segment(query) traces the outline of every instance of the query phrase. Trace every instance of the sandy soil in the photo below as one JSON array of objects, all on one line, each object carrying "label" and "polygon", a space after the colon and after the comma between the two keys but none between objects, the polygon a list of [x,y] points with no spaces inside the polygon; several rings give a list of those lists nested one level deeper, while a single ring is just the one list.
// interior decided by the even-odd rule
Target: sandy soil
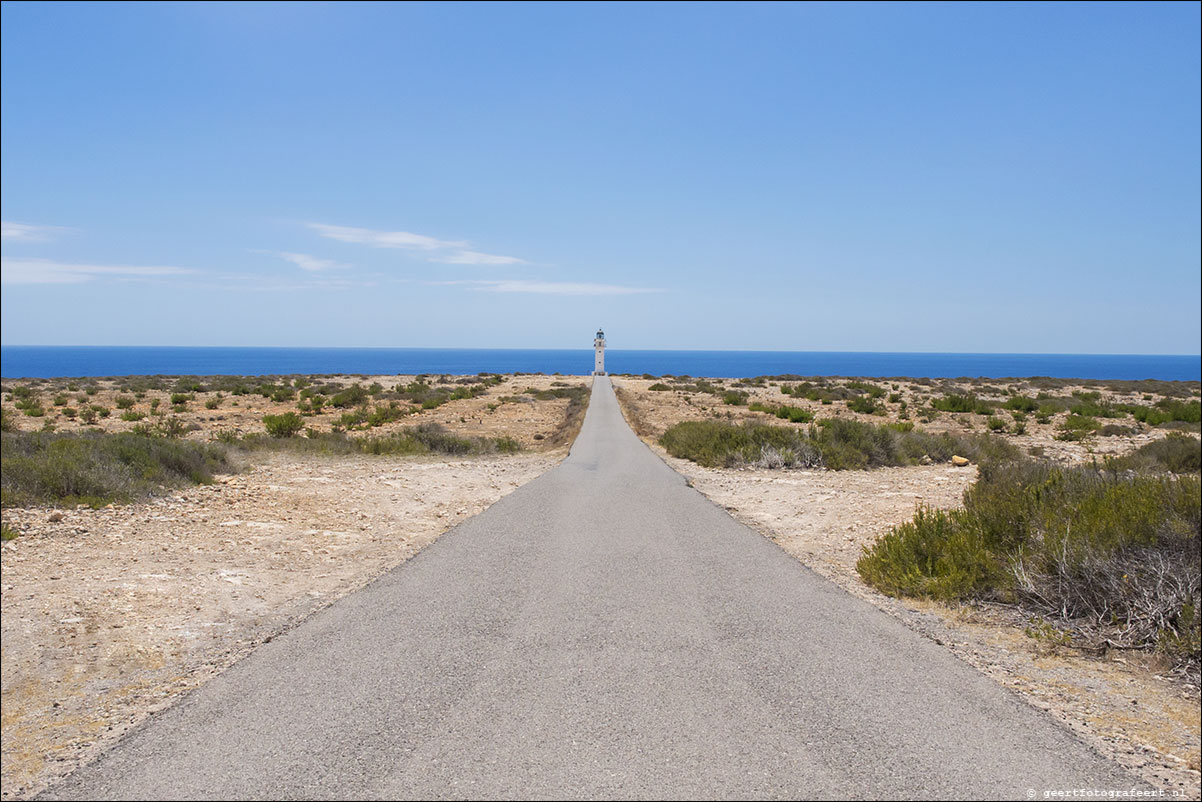
[{"label": "sandy soil", "polygon": [[[255,392],[236,396],[227,389],[184,393],[191,396],[180,411],[171,403],[175,382],[171,377],[161,382],[162,389],[142,389],[142,377],[109,379],[4,381],[6,418],[17,428],[31,432],[52,424],[55,431],[101,430],[115,433],[154,423],[161,418],[178,418],[189,430],[186,437],[209,441],[223,434],[240,435],[264,432],[263,416],[297,412],[299,398],[276,402]],[[373,436],[420,424],[437,423],[463,436],[512,437],[526,448],[541,448],[554,438],[563,420],[569,401],[561,398],[539,400],[530,393],[590,383],[590,376],[511,375],[479,397],[452,400],[434,409],[423,410],[369,430]],[[418,378],[412,375],[336,376],[313,378],[313,387],[324,389],[326,395],[357,384],[366,388],[378,383],[384,392],[371,400],[369,406],[388,404],[388,391],[399,385],[406,385]],[[46,415],[32,418],[16,408],[11,392],[17,386],[32,386]],[[341,415],[352,410],[326,405],[318,415],[304,414],[305,426],[324,432],[334,429]],[[457,388],[478,377],[432,376],[426,379],[434,387]],[[128,397],[135,401],[128,411],[145,416],[139,420],[123,420],[117,398]],[[79,413],[92,405],[108,413],[87,425]],[[252,389],[268,379],[250,377],[243,383]]]},{"label": "sandy soil", "polygon": [[[1014,392],[1034,399],[1041,391],[1056,398],[1071,397],[1073,392],[1099,392],[1102,401],[1117,404],[1149,404],[1159,396],[1140,391],[1124,392],[1091,383],[1067,384],[1046,388],[1021,380],[943,380],[918,382],[911,380],[868,380],[900,398],[897,402],[880,399],[885,414],[864,414],[851,411],[843,400],[827,404],[782,393],[779,382],[767,382],[762,387],[727,379],[707,379],[721,387],[748,393],[748,404],[758,401],[768,404],[802,407],[819,418],[838,417],[877,423],[907,420],[930,432],[988,432],[988,416],[971,413],[934,412],[929,409],[929,400],[951,393],[973,395],[984,400],[1003,402]],[[635,409],[639,434],[652,439],[660,437],[667,428],[681,421],[722,419],[737,422],[744,420],[790,425],[771,414],[751,410],[745,405],[727,405],[719,395],[684,390],[650,391],[652,385],[664,385],[664,380],[620,377],[616,385],[624,392],[623,403]],[[1002,409],[994,414],[1008,425],[1002,435],[1028,452],[1067,463],[1126,453],[1150,441],[1166,436],[1170,429],[1145,426],[1132,418],[1101,420],[1131,430],[1125,435],[1096,435],[1080,441],[1065,441],[1056,438],[1068,412],[1059,412],[1041,424],[1033,414],[1023,415],[1024,434],[1011,433],[1017,422],[1011,412]],[[834,385],[844,382],[828,380]]]},{"label": "sandy soil", "polygon": [[[262,643],[405,560],[447,530],[561,461],[571,430],[565,423],[566,399],[536,399],[528,391],[588,382],[587,377],[513,376],[478,398],[460,399],[372,430],[372,435],[419,423],[438,422],[458,435],[516,438],[528,451],[512,456],[467,458],[326,457],[250,452],[246,471],[142,503],[98,509],[5,508],[4,523],[19,534],[0,549],[2,625],[0,792],[4,798],[30,796],[109,746],[130,727],[218,673]],[[191,429],[187,437],[209,440],[224,432],[263,432],[262,416],[295,410],[295,402],[277,403],[257,395],[222,396],[217,411],[203,406],[216,392],[198,393],[178,415]],[[84,427],[50,404],[54,393],[67,393],[71,403],[114,407],[122,382],[100,380],[71,392],[63,380],[36,386],[49,415],[37,419],[9,409],[18,428],[41,428],[49,418],[60,432]],[[341,383],[396,385],[414,377],[335,377]],[[122,432],[139,423],[120,420],[116,409],[93,428]],[[154,398],[167,407],[170,389],[146,391],[134,409],[148,412]],[[344,409],[306,419],[308,424],[327,430]]]},{"label": "sandy soil", "polygon": [[[438,422],[459,435],[512,436],[528,449],[518,456],[469,459],[257,456],[247,472],[145,503],[100,510],[6,509],[3,520],[21,534],[1,551],[3,643],[2,796],[27,797],[113,743],[129,727],[224,669],[262,642],[408,558],[442,532],[554,465],[565,453],[564,399],[539,400],[530,392],[586,382],[587,377],[511,376],[479,397],[454,401],[372,430],[373,435],[417,423]],[[707,470],[658,452],[694,486],[820,573],[949,648],[1159,786],[1198,799],[1199,691],[1155,674],[1158,667],[1142,659],[1102,660],[1050,651],[1005,610],[981,607],[950,608],[887,598],[860,583],[853,566],[864,545],[913,513],[915,505],[954,506],[976,470],[939,465],[860,472]],[[730,417],[782,421],[703,393],[649,391],[655,380],[618,378],[628,418],[649,441],[678,420]],[[210,391],[195,393],[184,410],[167,413],[184,421],[193,439],[263,431],[262,416],[295,410],[296,402]],[[139,423],[120,420],[116,396],[132,394],[120,381],[72,382],[38,382],[45,417],[24,416],[5,400],[9,420],[28,431],[50,422],[61,432],[84,426],[64,410],[93,404],[112,411],[96,427],[119,432]],[[1165,433],[1125,421],[1133,432],[1070,443],[1054,439],[1060,416],[1042,425],[1028,416],[1026,434],[1009,436],[1021,446],[1067,462],[1126,451]],[[874,420],[897,419],[901,406],[891,402],[886,418],[853,414],[840,401],[830,405],[783,396],[777,387],[727,383],[762,401],[808,407],[815,412]],[[956,388],[986,397],[1007,387],[898,381],[893,388],[914,412],[930,397]],[[983,416],[943,414],[919,425],[935,430],[984,430]],[[134,411],[168,410],[171,381],[158,389],[143,389]],[[330,384],[394,387],[415,377],[321,377]],[[328,410],[305,421],[321,431],[331,428],[344,410]],[[1113,394],[1115,400],[1148,401],[1141,394]],[[456,377],[432,377],[431,382],[453,384]]]},{"label": "sandy soil", "polygon": [[[1051,715],[1103,753],[1169,793],[1198,800],[1200,735],[1199,688],[1157,672],[1166,668],[1144,654],[1097,658],[1052,647],[1024,633],[1028,623],[1011,609],[999,606],[949,606],[884,596],[860,581],[854,566],[864,549],[893,526],[911,517],[918,505],[946,508],[959,506],[963,492],[976,478],[975,466],[932,465],[859,471],[712,469],[669,456],[653,439],[678,420],[696,420],[726,415],[782,421],[741,408],[732,409],[711,396],[647,391],[650,380],[617,379],[627,418],[666,462],[689,480],[696,489],[818,573],[908,624]],[[1067,461],[1080,461],[1103,449],[1119,454],[1164,433],[1152,430],[1096,444],[1054,440],[1054,423],[1017,439],[1022,447],[1043,447],[1049,455]],[[787,399],[761,388],[760,397],[781,404]],[[946,428],[963,426],[953,419],[941,422]],[[809,402],[818,414],[825,414],[820,405]]]},{"label": "sandy soil", "polygon": [[559,462],[564,451],[495,458],[468,459],[306,458],[275,454],[248,472],[148,503],[100,510],[9,510],[4,516],[23,533],[2,548],[3,604],[3,796],[27,796],[92,757],[152,711],[225,669],[255,646],[404,561],[444,532]]}]

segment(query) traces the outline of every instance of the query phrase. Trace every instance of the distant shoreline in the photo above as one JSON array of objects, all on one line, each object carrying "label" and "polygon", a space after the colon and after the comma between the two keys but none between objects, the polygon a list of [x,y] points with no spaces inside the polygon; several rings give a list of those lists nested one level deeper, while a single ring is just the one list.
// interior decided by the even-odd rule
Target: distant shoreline
[{"label": "distant shoreline", "polygon": [[[592,349],[333,348],[128,346],[7,346],[0,346],[0,374],[5,379],[92,378],[147,376],[417,375],[422,374],[472,375],[478,373],[587,375],[592,367]],[[762,376],[904,378],[950,379],[963,377],[997,379],[1036,377],[1090,381],[1134,380],[1199,381],[1202,377],[1202,357],[1195,355],[1010,354],[858,352],[717,351],[626,350],[610,348],[606,364],[614,374],[722,377],[735,379]]]}]

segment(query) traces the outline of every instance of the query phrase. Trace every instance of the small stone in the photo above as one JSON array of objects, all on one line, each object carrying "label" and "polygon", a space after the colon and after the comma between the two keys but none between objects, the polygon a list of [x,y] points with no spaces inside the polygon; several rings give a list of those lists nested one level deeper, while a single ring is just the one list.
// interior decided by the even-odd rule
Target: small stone
[{"label": "small stone", "polygon": [[970,465],[970,460],[964,457],[957,455],[951,456],[951,464],[958,467],[962,467]]},{"label": "small stone", "polygon": [[55,511],[48,516],[48,521],[52,523],[56,523],[63,520],[64,516],[61,512]]}]

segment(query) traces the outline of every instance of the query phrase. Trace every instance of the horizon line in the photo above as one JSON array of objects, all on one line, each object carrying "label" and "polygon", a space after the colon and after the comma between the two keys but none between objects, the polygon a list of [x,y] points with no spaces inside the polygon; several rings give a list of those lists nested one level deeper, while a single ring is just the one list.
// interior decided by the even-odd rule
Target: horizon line
[{"label": "horizon line", "polygon": [[[771,353],[794,354],[861,354],[987,356],[1091,356],[1122,357],[1165,357],[1202,358],[1202,354],[1189,353],[1091,352],[1053,351],[1049,352],[989,351],[931,351],[841,350],[811,350],[732,348],[613,348],[607,345],[607,350],[629,353],[651,352],[704,353]],[[296,345],[184,345],[166,344],[141,345],[118,344],[0,344],[0,348],[108,348],[233,349],[324,350],[424,350],[463,351],[591,351],[592,347],[548,347],[446,346],[345,345],[331,346]]]}]

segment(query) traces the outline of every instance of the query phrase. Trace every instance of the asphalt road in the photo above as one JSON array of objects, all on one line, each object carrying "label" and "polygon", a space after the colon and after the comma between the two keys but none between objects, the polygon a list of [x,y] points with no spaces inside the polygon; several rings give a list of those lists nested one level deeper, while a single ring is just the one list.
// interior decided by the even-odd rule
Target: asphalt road
[{"label": "asphalt road", "polygon": [[50,791],[47,798],[1020,798],[1084,789],[1131,789],[1133,781],[1039,713],[941,648],[816,575],[702,497],[642,444],[623,421],[608,379],[598,378],[582,430],[567,461],[447,534],[407,563],[283,635],[136,730],[107,755]]}]

